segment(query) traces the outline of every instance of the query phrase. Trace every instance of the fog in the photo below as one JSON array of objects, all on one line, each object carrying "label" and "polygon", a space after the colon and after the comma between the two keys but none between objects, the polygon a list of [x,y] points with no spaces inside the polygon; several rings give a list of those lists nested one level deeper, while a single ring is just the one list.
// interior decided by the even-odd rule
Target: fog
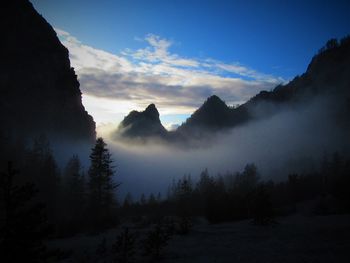
[{"label": "fog", "polygon": [[133,144],[119,140],[113,141],[110,135],[113,127],[104,127],[98,130],[98,135],[104,137],[113,156],[116,167],[116,180],[121,183],[118,195],[123,196],[130,191],[135,198],[139,198],[141,193],[149,194],[149,192],[166,194],[167,188],[173,180],[189,174],[195,180],[206,167],[211,175],[222,174],[229,172],[241,171],[247,163],[256,163],[262,179],[272,179],[276,181],[285,179],[289,173],[298,172],[308,172],[316,169],[322,157],[326,154],[330,154],[336,151],[345,154],[348,148],[346,132],[338,127],[338,120],[334,121],[334,114],[338,110],[328,97],[319,97],[310,103],[287,108],[274,105],[262,105],[256,109],[256,114],[261,114],[263,109],[269,108],[269,112],[275,112],[270,117],[248,123],[242,126],[236,127],[227,132],[218,133],[212,136],[210,142],[206,141],[199,147],[184,147],[152,140],[142,144]]}]

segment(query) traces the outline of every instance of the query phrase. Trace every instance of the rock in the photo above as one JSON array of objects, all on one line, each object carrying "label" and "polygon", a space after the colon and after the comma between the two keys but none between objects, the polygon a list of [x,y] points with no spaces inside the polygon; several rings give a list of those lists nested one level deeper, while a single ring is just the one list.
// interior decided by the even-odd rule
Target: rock
[{"label": "rock", "polygon": [[149,137],[159,137],[163,138],[167,136],[167,130],[163,126],[159,118],[159,112],[154,104],[150,104],[145,110],[141,112],[135,111],[130,112],[119,125],[117,132],[119,134],[123,137],[135,138],[136,137],[140,138]]},{"label": "rock", "polygon": [[82,104],[78,80],[74,70],[70,64],[68,51],[60,42],[53,28],[42,16],[38,14],[29,1],[23,0],[11,0],[2,4],[0,19],[2,27],[2,38],[0,52],[1,61],[0,66],[0,121],[2,125],[1,132],[24,137],[34,137],[44,133],[49,137],[67,138],[68,139],[93,141],[95,137],[95,123]]}]

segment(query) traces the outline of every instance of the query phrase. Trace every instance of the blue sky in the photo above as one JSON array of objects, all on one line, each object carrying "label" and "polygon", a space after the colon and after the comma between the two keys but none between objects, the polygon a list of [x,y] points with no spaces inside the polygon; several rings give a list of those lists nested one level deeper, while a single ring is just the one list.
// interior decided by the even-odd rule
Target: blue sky
[{"label": "blue sky", "polygon": [[[157,1],[149,0],[101,1],[33,0],[34,6],[56,30],[61,40],[70,50],[72,63],[79,77],[86,107],[99,123],[118,122],[126,112],[132,108],[141,109],[154,99],[161,112],[165,124],[169,126],[183,121],[190,112],[202,103],[206,96],[217,93],[229,104],[240,104],[262,89],[271,89],[276,85],[304,72],[313,55],[331,38],[340,38],[350,33],[350,1],[298,1],[190,1]],[[90,61],[86,61],[87,54],[91,55]],[[113,101],[120,105],[113,107]],[[112,64],[109,68],[105,64]]]}]

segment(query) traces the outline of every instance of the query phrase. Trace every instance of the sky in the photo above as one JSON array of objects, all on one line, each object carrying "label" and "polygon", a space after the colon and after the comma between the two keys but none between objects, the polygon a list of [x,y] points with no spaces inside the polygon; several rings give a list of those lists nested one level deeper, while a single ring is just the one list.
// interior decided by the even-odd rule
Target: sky
[{"label": "sky", "polygon": [[211,95],[215,94],[221,97],[229,105],[240,105],[262,90],[270,90],[280,83],[285,83],[304,72],[313,55],[331,38],[340,38],[350,34],[350,1],[315,1],[311,0],[279,1],[223,1],[187,0],[182,1],[148,0],[102,0],[98,1],[80,0],[31,0],[34,6],[54,28],[61,41],[69,50],[71,63],[77,73],[83,95],[83,103],[88,112],[92,115],[99,126],[120,122],[126,114],[132,110],[143,110],[149,103],[155,103],[160,113],[163,124],[169,129],[174,128],[182,122]]}]

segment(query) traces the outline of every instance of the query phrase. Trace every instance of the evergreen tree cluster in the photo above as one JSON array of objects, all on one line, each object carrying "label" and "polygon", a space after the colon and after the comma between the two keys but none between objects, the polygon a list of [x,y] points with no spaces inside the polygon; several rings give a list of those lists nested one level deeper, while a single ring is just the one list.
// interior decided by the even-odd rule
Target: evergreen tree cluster
[{"label": "evergreen tree cluster", "polygon": [[[114,181],[115,172],[110,154],[102,138],[98,138],[91,152],[90,159],[90,166],[86,174],[78,155],[73,155],[62,171],[57,165],[48,141],[44,135],[35,140],[32,147],[28,148],[19,143],[17,148],[12,147],[13,154],[8,150],[9,156],[4,155],[3,160],[17,155],[15,166],[18,167],[18,172],[11,167],[6,169],[3,163],[1,165],[2,173],[1,177],[0,222],[2,240],[8,240],[9,233],[19,235],[14,240],[23,238],[27,234],[21,227],[31,228],[34,233],[28,234],[34,237],[40,233],[30,225],[43,221],[51,226],[51,233],[47,232],[41,237],[68,236],[85,231],[100,231],[109,227],[116,225],[118,221],[116,215],[117,204],[115,192],[118,185]],[[6,241],[7,246],[15,248],[15,242]],[[21,242],[17,242],[17,246],[21,246]],[[15,233],[10,229],[16,229]],[[34,203],[32,207],[28,204]],[[25,239],[30,240],[27,236]]]},{"label": "evergreen tree cluster", "polygon": [[310,212],[316,214],[350,213],[350,195],[348,190],[350,186],[350,161],[342,157],[337,153],[330,155],[325,155],[317,171],[303,174],[290,174],[287,180],[282,182],[262,181],[257,168],[254,164],[247,164],[242,172],[230,173],[223,175],[211,176],[206,168],[200,175],[198,180],[195,184],[190,176],[185,176],[177,181],[172,183],[168,190],[168,197],[153,204],[146,202],[143,194],[139,202],[132,203],[129,198],[127,208],[122,206],[121,215],[141,215],[157,218],[172,215],[178,217],[178,231],[183,225],[183,233],[188,232],[191,227],[192,218],[203,216],[211,223],[249,219],[255,224],[264,225],[275,222],[274,217],[287,215],[298,211],[299,204],[308,201],[312,201],[313,205]]}]

